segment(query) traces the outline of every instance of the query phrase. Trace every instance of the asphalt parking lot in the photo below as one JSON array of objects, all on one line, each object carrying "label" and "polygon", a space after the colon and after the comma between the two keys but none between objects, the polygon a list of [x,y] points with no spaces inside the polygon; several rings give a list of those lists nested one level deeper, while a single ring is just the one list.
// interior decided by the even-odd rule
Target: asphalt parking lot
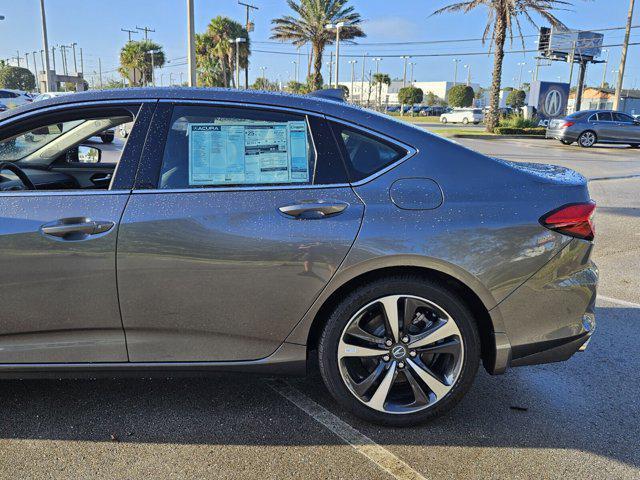
[{"label": "asphalt parking lot", "polygon": [[555,163],[573,168],[589,178],[592,195],[598,203],[596,259],[601,275],[597,314],[598,330],[588,350],[563,363],[513,369],[496,378],[481,370],[471,391],[452,413],[427,425],[409,429],[383,428],[366,424],[342,411],[329,397],[316,372],[303,379],[275,379],[245,376],[222,376],[205,379],[157,379],[0,381],[0,478],[354,478],[397,479],[436,478],[599,478],[640,479],[640,415],[640,360],[637,337],[640,324],[640,150],[615,147],[584,149],[543,140],[492,140],[462,139],[457,141],[485,153],[516,161]]}]

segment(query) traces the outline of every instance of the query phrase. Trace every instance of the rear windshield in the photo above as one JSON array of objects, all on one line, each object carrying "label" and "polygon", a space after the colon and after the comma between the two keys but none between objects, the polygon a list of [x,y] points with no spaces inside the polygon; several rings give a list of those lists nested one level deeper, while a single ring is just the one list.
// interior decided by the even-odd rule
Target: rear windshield
[{"label": "rear windshield", "polygon": [[582,117],[588,113],[586,112],[576,112],[567,116],[567,118],[572,119],[576,119]]}]

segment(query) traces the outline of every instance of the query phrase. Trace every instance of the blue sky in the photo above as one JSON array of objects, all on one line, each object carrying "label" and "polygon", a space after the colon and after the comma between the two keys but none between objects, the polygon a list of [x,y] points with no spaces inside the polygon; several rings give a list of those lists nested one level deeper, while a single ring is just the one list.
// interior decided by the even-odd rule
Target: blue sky
[{"label": "blue sky", "polygon": [[[368,37],[359,41],[364,45],[343,45],[342,53],[346,55],[393,55],[381,61],[381,70],[396,78],[402,76],[402,59],[396,58],[403,54],[414,55],[415,80],[420,81],[452,80],[454,75],[454,58],[460,58],[458,80],[466,76],[465,64],[471,66],[472,80],[486,86],[490,83],[492,58],[486,55],[467,56],[462,53],[487,51],[487,47],[476,41],[416,45],[403,43],[438,40],[477,39],[482,35],[486,12],[481,8],[471,14],[448,14],[436,17],[429,16],[436,9],[447,4],[449,0],[350,0],[364,20],[363,27]],[[167,58],[173,61],[157,75],[166,83],[172,71],[174,81],[185,71],[184,61],[186,46],[186,0],[46,0],[50,45],[76,43],[83,47],[86,76],[97,70],[100,57],[105,78],[115,77],[119,50],[128,37],[119,29],[123,27],[149,26],[157,31],[150,34],[151,38],[163,45]],[[0,59],[41,49],[41,37],[38,0],[1,1],[0,14],[7,18],[0,22]],[[575,0],[571,11],[559,12],[558,16],[571,28],[590,29],[624,26],[629,0]],[[252,33],[253,49],[274,52],[296,52],[291,46],[271,43],[269,39],[272,18],[289,13],[285,0],[251,0],[260,10],[252,14],[256,30]],[[267,76],[274,80],[278,74],[283,81],[292,77],[295,55],[257,52],[251,58],[250,79],[260,75],[260,66],[266,67]],[[225,15],[244,23],[245,10],[234,0],[196,0],[196,31],[203,31],[211,17]],[[517,85],[520,69],[518,63],[524,62],[523,81],[530,80],[534,62],[532,54],[507,54],[504,65],[503,84]],[[627,65],[625,88],[640,87],[640,45],[630,47]],[[540,80],[568,79],[569,64],[557,63],[540,69]],[[620,47],[611,47],[607,78],[611,81],[620,59]],[[603,65],[589,66],[587,79],[589,84],[599,84],[602,78]],[[622,42],[624,30],[605,32],[605,44],[618,44]],[[351,71],[345,55],[341,63],[341,82],[348,83]],[[632,30],[631,42],[640,42],[640,28]],[[306,69],[306,50],[302,49],[301,79]],[[535,48],[535,37],[526,37],[526,48]],[[640,25],[640,8],[637,4],[633,23]],[[534,26],[524,25],[524,34],[535,34]],[[357,58],[356,78],[360,77],[362,59]],[[398,45],[370,45],[382,42],[398,42]],[[439,57],[416,57],[433,53],[444,54]],[[514,41],[513,49],[521,49],[520,44]],[[374,66],[368,61],[367,70]]]}]

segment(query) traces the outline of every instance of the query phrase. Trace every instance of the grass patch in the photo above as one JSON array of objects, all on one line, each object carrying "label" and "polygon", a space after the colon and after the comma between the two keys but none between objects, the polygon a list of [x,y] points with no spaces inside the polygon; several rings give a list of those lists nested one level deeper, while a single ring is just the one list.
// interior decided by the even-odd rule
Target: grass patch
[{"label": "grass patch", "polygon": [[481,129],[459,129],[447,128],[445,129],[431,128],[426,130],[432,133],[444,136],[464,135],[467,136],[495,136],[495,134],[486,131]]},{"label": "grass patch", "polygon": [[546,127],[526,127],[522,128],[512,127],[500,126],[495,128],[495,132],[500,135],[525,135],[540,136],[544,136],[546,132]]}]

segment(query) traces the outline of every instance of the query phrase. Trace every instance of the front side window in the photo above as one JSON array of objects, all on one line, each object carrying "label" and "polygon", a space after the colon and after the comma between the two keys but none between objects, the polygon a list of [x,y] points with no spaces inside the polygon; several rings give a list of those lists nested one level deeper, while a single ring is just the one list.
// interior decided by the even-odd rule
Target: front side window
[{"label": "front side window", "polygon": [[628,123],[632,123],[634,122],[633,118],[628,115],[622,113],[616,112],[613,113],[614,119],[615,121],[619,122]]},{"label": "front side window", "polygon": [[611,112],[601,112],[597,114],[598,118],[598,121],[606,121],[610,122],[613,121],[612,115]]},{"label": "front side window", "polygon": [[407,154],[406,150],[383,140],[348,127],[335,123],[332,126],[337,140],[343,150],[343,154],[345,158],[351,181],[357,181],[365,178],[375,173],[385,167],[399,160]]},{"label": "front side window", "polygon": [[316,145],[323,135],[318,130],[324,129],[320,120],[294,113],[256,109],[207,106],[175,106],[166,140],[158,185],[159,189],[285,185],[308,185],[333,183],[336,178],[345,180],[344,166],[335,162],[330,153]]}]

